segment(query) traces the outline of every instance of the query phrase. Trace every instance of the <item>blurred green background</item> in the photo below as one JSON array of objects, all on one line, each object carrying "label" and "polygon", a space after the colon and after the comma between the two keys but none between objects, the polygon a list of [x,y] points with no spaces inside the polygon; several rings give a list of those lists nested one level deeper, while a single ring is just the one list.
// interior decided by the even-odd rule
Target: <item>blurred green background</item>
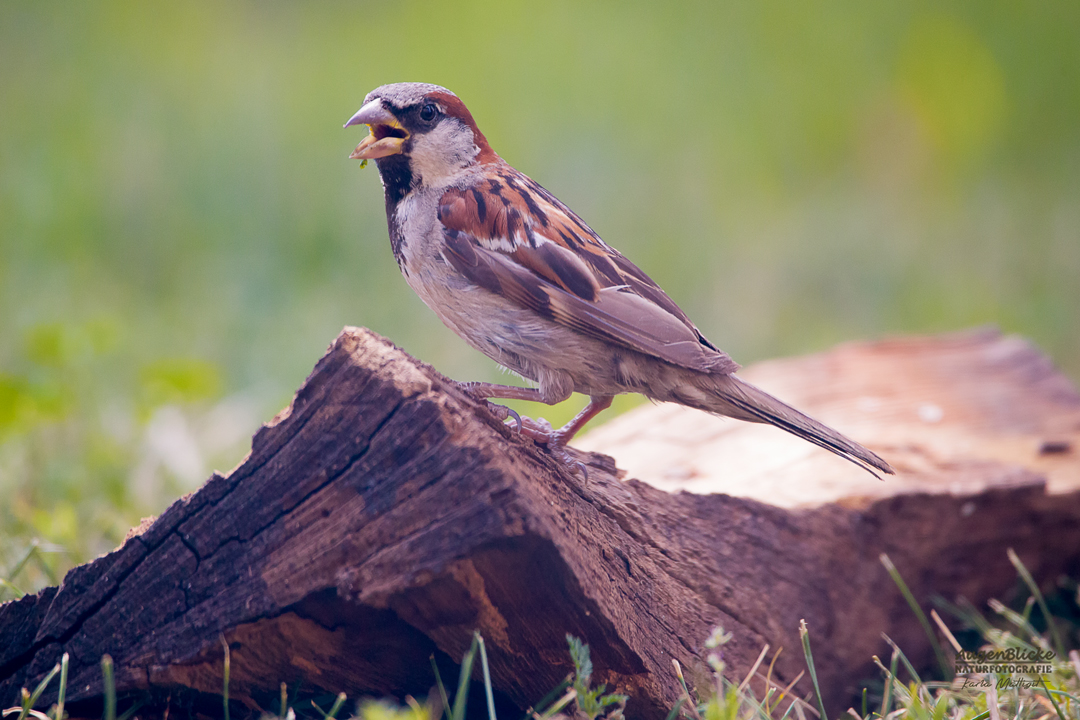
[{"label": "blurred green background", "polygon": [[[343,325],[366,325],[457,379],[497,379],[497,369],[446,330],[404,284],[389,252],[378,173],[345,158],[365,132],[341,127],[371,88],[410,79],[443,84],[462,96],[498,153],[555,193],[666,288],[713,340],[741,362],[824,349],[840,341],[995,324],[1034,339],[1075,379],[1080,376],[1080,4],[1073,2],[754,3],[252,2],[6,2],[0,4],[0,573],[24,590],[54,580],[65,567],[115,546],[128,527],[242,458],[254,429],[286,403]],[[559,422],[582,405],[571,401],[544,416]]]}]

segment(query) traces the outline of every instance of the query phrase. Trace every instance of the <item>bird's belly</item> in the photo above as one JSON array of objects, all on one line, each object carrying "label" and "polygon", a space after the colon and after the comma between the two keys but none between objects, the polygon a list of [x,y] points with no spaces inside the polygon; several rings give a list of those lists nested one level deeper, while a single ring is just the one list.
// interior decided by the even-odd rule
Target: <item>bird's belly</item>
[{"label": "bird's belly", "polygon": [[574,391],[592,394],[614,394],[628,390],[610,377],[612,363],[612,348],[606,344],[557,324],[465,280],[440,258],[407,265],[406,280],[416,293],[446,325],[470,345],[501,365],[526,378],[543,384],[553,374],[565,377]]},{"label": "bird's belly", "polygon": [[411,269],[405,277],[414,291],[444,323],[470,345],[502,365],[530,379],[537,380],[535,373],[531,372],[528,360],[541,352],[550,334],[549,323],[537,319],[533,313],[519,308],[483,289],[468,283],[444,264],[439,268]]}]

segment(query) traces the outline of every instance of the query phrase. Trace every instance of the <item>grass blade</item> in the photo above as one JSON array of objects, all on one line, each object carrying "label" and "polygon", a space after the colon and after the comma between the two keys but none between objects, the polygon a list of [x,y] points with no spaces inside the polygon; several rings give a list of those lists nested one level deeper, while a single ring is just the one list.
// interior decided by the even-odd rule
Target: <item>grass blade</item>
[{"label": "grass blade", "polygon": [[66,694],[69,662],[69,654],[65,652],[61,659],[61,667],[60,682],[58,690],[58,698],[57,702],[55,720],[64,720],[64,707]]},{"label": "grass blade", "polygon": [[14,595],[16,599],[20,599],[26,595],[26,592],[9,581],[3,578],[0,578],[0,588],[5,588],[11,591]]},{"label": "grass blade", "polygon": [[450,703],[433,654],[430,658],[434,673],[437,687],[443,704],[443,712],[448,720],[450,720],[452,713]]},{"label": "grass blade", "polygon": [[672,658],[672,661],[676,674],[681,686],[692,717],[696,720],[701,720],[700,714],[692,698],[682,672],[681,666],[677,659]]},{"label": "grass blade", "polygon": [[478,634],[474,634],[473,641],[469,650],[462,659],[458,688],[454,700],[453,711],[448,720],[464,720],[467,703],[468,689],[471,678],[473,664],[478,646]]},{"label": "grass blade", "polygon": [[[311,702],[312,706],[316,709],[324,720],[334,720],[337,713],[345,702],[347,697],[345,693],[342,692],[337,695],[333,704],[329,712],[325,711],[313,700]],[[410,696],[406,699],[415,702]]]},{"label": "grass blade", "polygon": [[21,689],[20,696],[20,708],[13,708],[3,711],[3,716],[11,714],[17,709],[20,710],[18,720],[24,720],[30,712],[30,703],[29,705],[30,693],[25,687]]},{"label": "grass blade", "polygon": [[889,706],[883,716],[888,714],[891,710],[891,706],[896,686],[898,683],[898,679],[896,675],[898,663],[898,652],[894,651],[890,661],[889,676],[891,681],[889,697],[888,696]]},{"label": "grass blade", "polygon": [[882,553],[879,558],[881,562],[899,589],[920,623],[930,642],[944,678],[952,680],[953,676],[952,670],[949,666],[943,649],[926,616],[896,568],[887,554]]},{"label": "grass blade", "polygon": [[766,643],[763,647],[756,661],[742,682],[738,687],[738,692],[743,692],[749,684],[752,678],[758,669],[767,653],[770,648],[769,644]]},{"label": "grass blade", "polygon": [[673,720],[677,717],[680,710],[685,701],[685,698],[679,698],[673,706],[667,715],[666,720]]},{"label": "grass blade", "polygon": [[1031,613],[1035,604],[1035,596],[1030,596],[1025,603],[1024,609],[1022,615],[1025,623],[1030,623]]},{"label": "grass blade", "polygon": [[337,697],[329,712],[326,714],[327,720],[334,720],[337,714],[344,704],[347,698],[346,693],[340,692]]},{"label": "grass blade", "polygon": [[474,636],[479,646],[485,692],[488,710],[489,720],[497,720],[494,706],[492,685],[490,675],[488,662],[484,640],[479,632],[475,632]]},{"label": "grass blade", "polygon": [[957,604],[953,604],[940,597],[936,597],[932,600],[937,607],[949,613],[962,622],[965,626],[978,632],[984,639],[993,628],[980,611],[964,598],[960,598]]},{"label": "grass blade", "polygon": [[811,651],[808,630],[805,619],[801,619],[799,631],[808,668],[817,698],[822,720],[828,720],[822,698]]},{"label": "grass blade", "polygon": [[899,654],[900,659],[909,673],[910,676],[917,684],[922,685],[923,683],[916,671],[897,644],[886,634],[882,632],[882,636],[893,649],[895,654]]},{"label": "grass blade", "polygon": [[[572,684],[574,675],[571,673],[566,676],[563,681],[540,700],[534,707],[536,712],[543,715],[548,705],[555,701]],[[529,720],[532,716],[532,711],[528,711],[521,720]]]},{"label": "grass blade", "polygon": [[878,714],[883,718],[887,716],[891,708],[893,686],[896,681],[896,674],[898,659],[898,655],[895,649],[891,659],[890,668],[886,669],[877,656],[873,656],[873,660],[877,665],[886,675],[886,680],[883,693],[881,709]]},{"label": "grass blade", "polygon": [[29,562],[38,552],[39,541],[35,539],[30,542],[28,550],[23,556],[15,565],[8,574],[7,579],[13,581]]},{"label": "grass blade", "polygon": [[947,627],[935,609],[931,609],[931,617],[953,648],[956,653],[962,652],[962,648],[951,631]]},{"label": "grass blade", "polygon": [[1021,632],[1016,636],[1018,641],[1025,636],[1033,640],[1039,637],[1039,633],[1025,620],[1024,616],[1009,608],[999,601],[991,597],[987,603],[991,609],[1011,623]]},{"label": "grass blade", "polygon": [[101,664],[105,693],[104,706],[104,720],[116,720],[116,700],[113,659],[107,654],[102,657]]},{"label": "grass blade", "polygon": [[571,687],[567,692],[548,708],[543,714],[539,716],[542,720],[548,720],[557,714],[567,705],[578,697],[577,691]]},{"label": "grass blade", "polygon": [[1039,678],[1042,685],[1060,720],[1067,720],[1059,705],[1054,697],[1054,693],[1050,691],[1050,690],[1046,683],[1044,675],[1038,675]]},{"label": "grass blade", "polygon": [[223,634],[219,637],[224,650],[223,669],[223,704],[224,720],[230,720],[229,701],[230,672],[231,666],[229,645]]},{"label": "grass blade", "polygon": [[[777,706],[787,697],[791,694],[792,690],[805,673],[805,671],[801,670],[792,681],[785,687],[780,689],[780,693],[776,700]],[[792,709],[789,704],[788,713]]]},{"label": "grass blade", "polygon": [[[33,707],[37,702],[41,695],[52,680],[61,670],[61,664],[57,663],[53,668],[37,686],[30,696],[27,710]],[[28,711],[24,710],[24,714]],[[24,718],[24,715],[19,716]]]},{"label": "grass blade", "polygon": [[990,686],[985,689],[988,710],[991,720],[1001,720],[998,697],[995,684],[991,683]]},{"label": "grass blade", "polygon": [[1059,657],[1065,658],[1064,643],[1053,620],[1045,600],[1034,579],[1013,549],[1009,548],[1007,552],[1010,561],[1014,566],[1022,579],[1032,593],[1042,612],[1053,641],[1054,647]]},{"label": "grass blade", "polygon": [[138,710],[145,704],[141,701],[137,701],[126,711],[117,718],[117,720],[130,720]]},{"label": "grass blade", "polygon": [[[781,645],[773,655],[765,677],[766,689],[766,694],[763,700],[763,704],[766,716],[772,718],[772,707],[770,707],[770,701],[773,690],[772,674],[778,657],[784,648]],[[781,700],[777,698],[777,706]]]}]

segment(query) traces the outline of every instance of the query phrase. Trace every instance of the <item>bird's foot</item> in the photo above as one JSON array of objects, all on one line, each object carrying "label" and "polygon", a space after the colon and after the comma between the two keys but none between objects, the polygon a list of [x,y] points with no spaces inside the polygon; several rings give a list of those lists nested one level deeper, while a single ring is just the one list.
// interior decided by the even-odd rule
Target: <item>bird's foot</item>
[{"label": "bird's foot", "polygon": [[479,383],[459,383],[459,387],[484,405],[496,418],[513,427],[517,433],[545,447],[550,454],[573,473],[588,481],[588,472],[585,465],[570,455],[566,450],[566,445],[576,428],[568,426],[555,431],[546,419],[523,416],[511,408],[490,401],[484,391],[484,387]]},{"label": "bird's foot", "polygon": [[563,431],[553,429],[550,423],[542,417],[534,419],[526,416],[519,415],[511,409],[500,406],[493,406],[493,408],[501,408],[508,413],[503,416],[504,422],[516,422],[518,433],[545,447],[549,454],[562,464],[572,473],[581,476],[584,481],[588,482],[588,472],[586,466],[571,455],[566,449],[566,444],[569,439]]},{"label": "bird's foot", "polygon": [[525,424],[522,434],[533,439],[536,443],[544,446],[549,453],[572,473],[581,477],[587,484],[588,478],[588,471],[586,466],[567,451],[566,446],[569,439],[562,430],[553,430],[549,422],[542,418],[534,420],[530,418],[524,418]]},{"label": "bird's foot", "polygon": [[514,410],[506,406],[491,402],[488,395],[483,392],[481,383],[467,382],[469,383],[458,383],[458,387],[488,409],[498,420],[514,425],[517,432],[521,434],[524,426],[522,416]]},{"label": "bird's foot", "polygon": [[554,432],[549,422],[542,418],[533,419],[526,416],[522,418],[522,424],[520,430],[521,434],[531,439],[540,444],[547,444],[550,440]]},{"label": "bird's foot", "polygon": [[511,408],[493,403],[487,400],[487,405],[505,424],[514,426],[516,432],[519,434],[523,432],[524,424],[524,420],[528,420],[528,418],[524,418],[517,412]]},{"label": "bird's foot", "polygon": [[589,477],[587,466],[582,462],[578,460],[565,450],[565,446],[549,443],[547,447],[548,452],[566,468],[571,473],[580,477],[587,487]]},{"label": "bird's foot", "polygon": [[485,398],[478,398],[479,401],[499,420],[508,425],[512,425],[517,433],[522,433],[524,426],[524,422],[521,415],[511,408],[491,402]]}]

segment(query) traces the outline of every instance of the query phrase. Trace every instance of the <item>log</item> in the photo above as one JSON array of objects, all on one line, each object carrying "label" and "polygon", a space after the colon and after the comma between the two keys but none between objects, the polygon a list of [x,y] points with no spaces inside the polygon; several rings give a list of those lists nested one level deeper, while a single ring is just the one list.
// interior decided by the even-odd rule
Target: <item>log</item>
[{"label": "log", "polygon": [[[230,695],[252,711],[273,708],[282,681],[301,694],[337,693],[424,697],[433,683],[429,655],[450,675],[478,629],[485,638],[502,718],[539,700],[570,671],[565,634],[578,636],[591,646],[596,681],[630,695],[628,718],[662,719],[681,693],[671,662],[678,659],[693,683],[706,677],[703,642],[718,624],[734,635],[723,654],[733,678],[747,674],[764,644],[783,648],[772,675],[787,684],[804,668],[797,635],[801,618],[810,626],[819,680],[828,706],[843,709],[873,671],[869,657],[886,652],[881,632],[896,639],[917,664],[930,658],[925,637],[878,560],[888,552],[921,602],[934,594],[982,603],[1016,583],[1005,551],[1012,546],[1041,583],[1080,569],[1080,394],[1028,343],[990,331],[845,346],[819,356],[767,364],[745,375],[882,453],[901,473],[881,483],[820,450],[791,445],[780,431],[662,413],[618,420],[583,440],[584,447],[604,447],[657,484],[685,482],[677,493],[627,478],[605,454],[577,451],[589,469],[587,483],[506,427],[444,377],[366,329],[345,329],[285,410],[255,434],[249,456],[228,475],[216,474],[106,556],[72,570],[60,585],[0,606],[0,707],[15,706],[20,687],[33,687],[65,651],[72,657],[67,701],[73,714],[94,712],[103,691],[99,660],[111,654],[120,695],[145,697],[144,718],[184,708],[220,715],[224,637],[231,654]],[[41,701],[55,699],[55,683]]]}]

